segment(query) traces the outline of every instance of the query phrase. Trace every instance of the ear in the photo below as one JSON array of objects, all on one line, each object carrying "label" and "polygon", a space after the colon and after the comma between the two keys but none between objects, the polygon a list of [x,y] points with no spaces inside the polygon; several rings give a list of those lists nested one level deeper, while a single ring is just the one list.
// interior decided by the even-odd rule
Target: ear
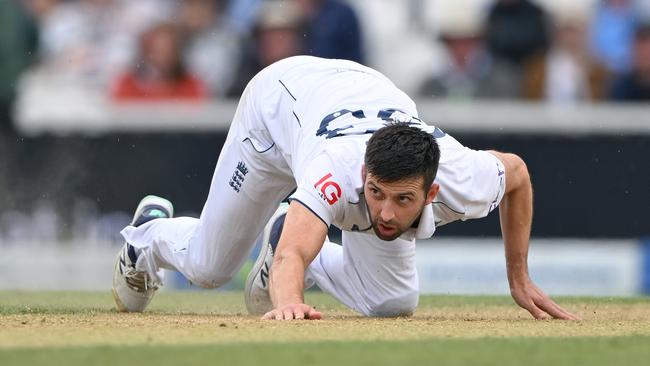
[{"label": "ear", "polygon": [[362,164],[362,182],[365,183],[366,177],[367,172],[366,171],[365,164]]},{"label": "ear", "polygon": [[433,183],[430,188],[428,192],[427,192],[425,204],[430,204],[434,199],[439,191],[440,187],[439,184]]}]

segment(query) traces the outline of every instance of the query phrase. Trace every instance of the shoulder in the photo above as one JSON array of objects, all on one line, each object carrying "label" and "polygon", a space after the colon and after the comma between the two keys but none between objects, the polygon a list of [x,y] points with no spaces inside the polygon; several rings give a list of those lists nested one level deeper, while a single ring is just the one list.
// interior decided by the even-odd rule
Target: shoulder
[{"label": "shoulder", "polygon": [[297,183],[297,188],[290,198],[290,200],[296,200],[309,209],[317,216],[328,226],[339,219],[346,203],[347,183],[346,174],[342,172],[339,165],[326,153],[321,153],[305,163],[304,167],[296,178]]},{"label": "shoulder", "polygon": [[362,168],[365,152],[365,140],[364,136],[355,137],[337,137],[324,144],[322,151],[306,160],[296,179],[302,186],[314,190],[327,204],[332,204],[339,200],[350,200],[355,201],[356,190],[362,185]]},{"label": "shoulder", "polygon": [[[314,188],[322,194],[327,193],[324,191],[330,191],[330,187],[335,189],[339,198],[343,193],[342,187],[349,185],[350,175],[349,159],[344,154],[343,150],[329,148],[325,148],[322,152],[307,161],[303,169],[302,177],[298,177],[303,183],[303,185],[308,185]],[[323,199],[326,201],[335,201],[337,198]],[[354,154],[354,151],[348,151],[349,154]]]}]

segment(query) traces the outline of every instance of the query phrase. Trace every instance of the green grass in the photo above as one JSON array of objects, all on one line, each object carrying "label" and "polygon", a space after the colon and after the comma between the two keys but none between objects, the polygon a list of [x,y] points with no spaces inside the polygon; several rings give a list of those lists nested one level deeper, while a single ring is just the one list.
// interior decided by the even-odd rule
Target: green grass
[{"label": "green grass", "polygon": [[289,344],[258,343],[208,346],[180,346],[158,347],[150,346],[128,347],[86,347],[32,350],[20,349],[9,351],[0,351],[0,364],[5,365],[112,365],[119,364],[142,365],[284,365],[385,365],[541,365],[566,366],[587,365],[648,365],[650,337],[622,337],[618,338],[528,339],[486,339],[464,340],[435,339],[413,342],[331,342],[317,343],[297,342]]},{"label": "green grass", "polygon": [[73,292],[0,292],[0,365],[206,365],[336,365],[577,365],[650,365],[650,300],[646,298],[560,298],[556,300],[583,318],[580,322],[534,321],[507,296],[423,296],[417,313],[411,318],[381,319],[363,318],[343,307],[330,297],[320,293],[308,293],[307,301],[325,312],[326,320],[320,321],[286,322],[262,321],[256,317],[246,315],[241,293],[208,291],[164,292],[158,293],[146,314],[120,314],[115,311],[111,293]]}]

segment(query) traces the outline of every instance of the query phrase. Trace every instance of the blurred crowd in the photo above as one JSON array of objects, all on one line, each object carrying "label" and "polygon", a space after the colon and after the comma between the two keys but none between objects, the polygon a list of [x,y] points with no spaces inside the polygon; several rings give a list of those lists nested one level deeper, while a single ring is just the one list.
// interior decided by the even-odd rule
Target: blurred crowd
[{"label": "blurred crowd", "polygon": [[24,47],[5,51],[30,63],[31,70],[61,82],[82,84],[90,88],[104,88],[115,100],[150,99],[179,99],[198,100],[215,97],[236,96],[241,93],[248,80],[261,68],[282,58],[300,54],[309,54],[334,58],[349,58],[363,63],[360,28],[356,15],[350,6],[337,0],[242,0],[36,0],[25,0],[16,3],[4,2],[3,14],[12,12],[15,25],[14,38],[22,38]]},{"label": "blurred crowd", "polygon": [[[107,93],[114,101],[177,99],[195,101],[218,98],[237,98],[253,75],[265,66],[283,58],[301,54],[348,59],[374,66],[378,63],[370,57],[362,14],[361,0],[36,0],[4,1],[0,1],[0,96],[3,101],[11,100],[21,75],[30,74],[64,85],[77,85]],[[443,58],[442,66],[416,77],[421,83],[411,91],[421,97],[461,99],[486,98],[513,98],[564,103],[607,100],[634,101],[650,99],[650,0],[583,0],[590,6],[572,7],[570,1],[559,7],[544,6],[545,0],[447,0],[435,23],[422,29]],[[388,12],[370,20],[375,27],[395,21]],[[7,103],[1,103],[4,116]]]},{"label": "blurred crowd", "polygon": [[[592,9],[585,11],[584,7],[572,6],[570,2],[547,9],[530,0],[497,0],[491,4],[484,17],[468,17],[463,14],[443,14],[438,29],[438,37],[446,49],[449,58],[445,71],[431,77],[421,86],[420,95],[466,98],[515,98],[562,103],[609,100],[616,101],[633,101],[650,100],[650,0],[594,0]],[[460,13],[467,10],[457,8]]]},{"label": "blurred crowd", "polygon": [[[0,207],[4,210],[25,206],[35,191],[45,200],[41,181],[47,181],[52,200],[67,210],[85,156],[78,154],[81,148],[60,149],[56,143],[67,144],[72,140],[33,143],[58,152],[51,159],[31,158],[33,145],[15,135],[19,123],[12,124],[12,110],[44,110],[39,117],[65,110],[58,122],[96,108],[95,100],[112,102],[176,100],[196,102],[238,98],[251,78],[264,67],[286,57],[303,54],[353,60],[381,70],[410,95],[420,100],[512,99],[564,104],[607,101],[650,101],[650,0],[0,0]],[[11,216],[3,227],[23,227],[28,234],[32,222],[21,216]],[[90,216],[86,211],[73,209],[81,217]],[[0,215],[0,242],[3,219]]]}]

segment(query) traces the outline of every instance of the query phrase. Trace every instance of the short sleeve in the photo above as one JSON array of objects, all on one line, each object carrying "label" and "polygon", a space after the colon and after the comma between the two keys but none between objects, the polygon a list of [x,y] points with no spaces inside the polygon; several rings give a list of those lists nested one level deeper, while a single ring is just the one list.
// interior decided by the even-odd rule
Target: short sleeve
[{"label": "short sleeve", "polygon": [[298,183],[297,189],[289,198],[290,201],[297,201],[306,207],[322,220],[328,227],[334,222],[340,219],[339,215],[343,213],[345,201],[343,189],[348,186],[343,181],[344,177],[338,174],[328,155],[324,154],[310,161],[308,166],[301,177],[297,177]]}]

